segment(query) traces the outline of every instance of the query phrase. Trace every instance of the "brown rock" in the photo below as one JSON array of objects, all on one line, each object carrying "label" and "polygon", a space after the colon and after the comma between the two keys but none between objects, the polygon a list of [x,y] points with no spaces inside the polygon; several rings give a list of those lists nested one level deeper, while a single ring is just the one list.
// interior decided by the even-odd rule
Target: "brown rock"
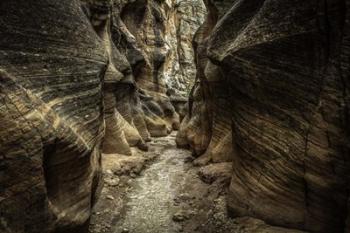
[{"label": "brown rock", "polygon": [[214,163],[201,168],[198,173],[199,176],[202,181],[206,183],[210,184],[219,179],[224,181],[225,183],[229,184],[230,182],[231,177],[232,173],[232,163]]},{"label": "brown rock", "polygon": [[103,102],[101,84],[107,61],[106,53],[97,36],[81,11],[79,1],[38,1],[33,2],[23,1],[2,1],[0,5],[0,80],[0,118],[2,123],[0,127],[0,203],[0,231],[21,233],[63,231],[78,231],[83,229],[89,218],[99,188],[100,168],[100,146],[103,135]]},{"label": "brown rock", "polygon": [[210,15],[197,32],[195,39],[197,59],[197,82],[190,97],[189,112],[182,124],[177,140],[179,146],[190,146],[197,155],[203,154],[205,161],[233,161],[233,172],[228,198],[229,209],[233,216],[250,216],[262,219],[269,224],[321,233],[346,231],[349,181],[349,119],[348,115],[349,103],[349,26],[348,1],[212,1],[205,1]]}]

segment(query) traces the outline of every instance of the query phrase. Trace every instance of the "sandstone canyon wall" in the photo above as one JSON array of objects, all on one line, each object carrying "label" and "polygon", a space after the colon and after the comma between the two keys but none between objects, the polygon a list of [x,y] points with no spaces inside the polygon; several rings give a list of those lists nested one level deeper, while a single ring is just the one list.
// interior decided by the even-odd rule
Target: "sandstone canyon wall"
[{"label": "sandstone canyon wall", "polygon": [[81,10],[79,2],[70,0],[56,1],[39,0],[34,2],[23,0],[17,1],[0,1],[0,98],[1,102],[0,107],[1,122],[0,131],[0,232],[12,233],[51,232],[55,229],[59,232],[68,229],[73,231],[85,224],[89,218],[92,205],[94,201],[100,174],[100,148],[104,131],[103,122],[103,107],[102,84],[107,58],[104,48]]},{"label": "sandstone canyon wall", "polygon": [[147,143],[151,136],[162,136],[179,127],[180,120],[185,114],[187,82],[195,75],[191,37],[203,20],[206,9],[200,0],[193,6],[190,1],[150,1],[141,0],[87,1],[67,0],[59,1],[47,0],[27,1],[23,0],[15,1],[6,0],[0,2],[0,114],[2,123],[0,129],[0,232],[12,233],[51,232],[78,232],[86,230],[91,210],[100,189],[101,154],[131,154],[130,147],[135,146],[147,151]]},{"label": "sandstone canyon wall", "polygon": [[[262,219],[269,224],[322,233],[350,232],[349,164],[350,66],[350,2],[346,0],[263,0],[204,0],[205,7],[201,1],[155,0],[35,0],[1,0],[0,5],[0,186],[0,232],[12,233],[61,232],[83,232],[100,187],[101,154],[131,154],[132,145],[146,151],[151,136],[163,136],[180,127],[177,139],[178,146],[191,148],[198,164],[233,161],[233,172],[228,198],[228,207],[232,216],[250,216]],[[185,101],[186,91],[190,93],[187,115]]]},{"label": "sandstone canyon wall", "polygon": [[196,49],[197,81],[191,93],[189,101],[189,113],[182,123],[177,139],[178,146],[190,147],[195,155],[200,156],[195,162],[200,165],[210,162],[232,161],[233,171],[228,197],[228,207],[232,216],[249,216],[262,219],[270,224],[321,233],[349,232],[348,204],[349,200],[349,133],[350,129],[349,122],[350,59],[349,54],[350,2],[343,0],[308,1],[290,0],[286,1],[272,0],[259,1],[251,0],[227,0],[223,1],[207,0],[208,18],[196,33],[194,44]]},{"label": "sandstone canyon wall", "polygon": [[[142,149],[146,149],[145,142],[149,141],[151,136],[165,136],[174,129],[178,129],[180,122],[186,112],[186,90],[190,85],[187,80],[194,79],[195,71],[193,64],[194,55],[191,43],[191,31],[195,31],[202,22],[205,14],[205,6],[199,0],[196,5],[189,1],[183,1],[179,3],[175,1],[119,1],[92,1],[86,3],[85,8],[88,16],[99,33],[104,37],[104,41],[109,45],[109,51],[111,62],[105,81],[108,95],[106,101],[107,105],[106,122],[106,127],[105,153],[116,153],[129,154],[130,150],[125,142],[132,146],[137,145]],[[120,76],[116,75],[112,71],[118,71]],[[105,17],[106,23],[100,20]]]}]

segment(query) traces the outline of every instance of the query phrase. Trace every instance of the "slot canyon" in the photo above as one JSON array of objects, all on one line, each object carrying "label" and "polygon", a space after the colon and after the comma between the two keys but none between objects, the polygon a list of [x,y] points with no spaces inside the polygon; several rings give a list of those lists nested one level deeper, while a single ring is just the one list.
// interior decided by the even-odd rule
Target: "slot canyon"
[{"label": "slot canyon", "polygon": [[350,233],[350,0],[34,0],[0,0],[0,233]]}]

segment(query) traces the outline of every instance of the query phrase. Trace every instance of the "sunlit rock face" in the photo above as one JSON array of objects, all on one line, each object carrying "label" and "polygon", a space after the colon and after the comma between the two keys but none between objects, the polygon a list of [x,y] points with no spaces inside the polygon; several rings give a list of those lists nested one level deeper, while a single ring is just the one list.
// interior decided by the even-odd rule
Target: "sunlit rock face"
[{"label": "sunlit rock face", "polygon": [[332,1],[301,1],[297,0],[283,1],[231,1],[206,1],[209,14],[207,20],[196,33],[197,74],[198,80],[190,97],[190,113],[185,117],[177,141],[180,146],[190,146],[196,155],[202,155],[196,162],[201,165],[212,161],[232,160],[233,172],[228,197],[229,210],[233,216],[250,216],[262,219],[270,224],[321,233],[332,232],[349,232],[347,209],[349,197],[349,77],[350,73],[349,50],[349,2],[340,0]]},{"label": "sunlit rock face", "polygon": [[[193,34],[202,22],[205,14],[205,9],[202,1],[145,1],[140,0],[136,1],[115,1],[116,12],[114,15],[113,40],[122,53],[125,54],[132,68],[134,79],[139,89],[141,104],[145,114],[145,120],[146,126],[151,136],[162,136],[166,135],[173,129],[178,129],[181,116],[176,112],[172,102],[179,102],[182,96],[186,96],[189,88],[195,77],[194,54],[192,48],[192,40]],[[183,100],[183,106],[186,100]]]},{"label": "sunlit rock face", "polygon": [[0,232],[11,233],[54,232],[80,232],[89,218],[99,181],[101,143],[104,131],[103,112],[102,82],[106,68],[107,58],[105,50],[87,19],[81,10],[79,2],[69,0],[56,1],[46,0],[28,1],[24,0],[12,1],[3,0],[0,5],[0,139]]},{"label": "sunlit rock face", "polygon": [[166,135],[179,128],[180,121],[186,113],[186,91],[191,85],[188,80],[194,80],[195,71],[191,37],[202,22],[205,12],[203,1],[183,1],[179,4],[175,1],[145,1],[141,0],[133,1],[124,0],[104,1],[91,0],[83,2],[85,11],[96,31],[103,41],[109,56],[109,64],[106,74],[105,83],[106,93],[105,97],[106,109],[106,137],[104,145],[104,153],[110,154],[114,153],[131,154],[129,146],[137,146],[142,149],[147,149],[145,142],[149,141],[151,136],[157,137]]},{"label": "sunlit rock face", "polygon": [[[109,1],[87,0],[82,2],[82,7],[96,32],[102,40],[109,57],[109,62],[104,81],[106,134],[103,146],[103,152],[107,154],[117,153],[122,154],[131,154],[130,146],[137,146],[141,149],[147,150],[146,142],[150,140],[151,136],[157,137],[166,135],[179,128],[180,121],[186,113],[186,90],[191,85],[187,80],[194,79],[195,69],[193,62],[192,37],[197,28],[201,23],[205,13],[202,1],[182,2],[178,4],[174,1],[165,2],[153,1],[133,1],[119,0]],[[170,68],[168,64],[174,64],[177,70]],[[187,74],[185,78],[182,74]]]},{"label": "sunlit rock face", "polygon": [[192,45],[192,41],[195,33],[199,27],[204,21],[206,13],[206,9],[202,0],[192,1],[194,0],[176,1],[167,0],[162,8],[170,10],[165,10],[165,33],[164,38],[166,46],[169,51],[162,69],[163,75],[170,88],[172,88],[184,92],[188,93],[193,85],[195,80],[196,72],[194,53]]},{"label": "sunlit rock face", "polygon": [[120,0],[118,6],[120,10],[120,16],[125,28],[135,40],[133,47],[139,49],[138,53],[129,51],[128,55],[133,64],[138,62],[140,66],[134,71],[139,71],[135,77],[140,86],[151,91],[164,92],[164,89],[171,88],[181,91],[186,91],[191,87],[195,77],[196,70],[194,64],[194,55],[192,47],[192,39],[195,32],[202,23],[205,15],[205,6],[201,0],[191,1],[187,0],[183,1],[170,0],[164,1],[157,1],[153,0],[149,1],[140,0],[134,1]]}]

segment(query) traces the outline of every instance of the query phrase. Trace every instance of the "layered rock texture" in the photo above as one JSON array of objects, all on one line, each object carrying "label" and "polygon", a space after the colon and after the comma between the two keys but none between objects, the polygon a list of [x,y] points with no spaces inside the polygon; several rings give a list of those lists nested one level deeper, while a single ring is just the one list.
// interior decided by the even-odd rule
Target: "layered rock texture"
[{"label": "layered rock texture", "polygon": [[119,154],[130,155],[132,145],[146,151],[150,137],[164,136],[179,128],[180,121],[186,113],[186,93],[195,74],[194,57],[191,41],[193,34],[204,20],[205,7],[201,1],[186,1],[104,0],[68,1],[38,0],[34,2],[21,0],[17,1],[3,0],[0,5],[0,114],[2,123],[0,129],[0,232],[12,233],[51,232],[84,232],[100,186],[101,154]]},{"label": "layered rock texture", "polygon": [[[262,220],[258,230],[267,228],[266,224],[318,233],[350,233],[350,166],[349,162],[350,148],[350,0],[207,0],[203,1],[183,0],[35,0],[1,0],[0,8],[0,232],[11,233],[64,232],[86,232],[91,212],[101,186],[101,156],[132,155],[131,147],[148,150],[147,142],[153,137],[165,136],[180,128],[176,141],[178,146],[191,148],[197,165],[204,165],[212,162],[225,164],[217,176],[231,177],[227,201],[230,214],[234,217],[250,217]],[[215,182],[206,173],[210,164],[200,174],[207,183]],[[185,96],[189,95],[188,106]],[[226,166],[232,162],[232,169]]]},{"label": "layered rock texture", "polygon": [[208,17],[196,34],[194,42],[196,50],[197,78],[189,100],[189,113],[184,120],[177,138],[178,146],[190,146],[196,156],[202,155],[195,162],[199,164],[205,164],[211,161],[215,162],[232,161],[233,171],[228,197],[228,207],[232,216],[248,216],[261,219],[270,224],[320,233],[339,232],[349,232],[348,204],[349,200],[349,128],[350,53],[349,49],[350,23],[350,2],[343,0],[308,1],[290,0],[285,1],[275,0],[256,1],[252,0],[227,0],[221,1],[207,0]]},{"label": "layered rock texture", "polygon": [[67,231],[78,232],[88,219],[98,186],[100,165],[100,149],[104,130],[102,84],[107,61],[105,49],[80,8],[80,2],[71,0],[55,1],[40,0],[33,2],[18,0],[20,1],[0,1],[0,120],[0,232],[6,233]]},{"label": "layered rock texture", "polygon": [[164,136],[179,128],[180,120],[186,115],[186,91],[191,85],[188,80],[194,79],[196,71],[193,61],[194,57],[191,38],[196,30],[203,21],[205,13],[205,7],[201,1],[183,1],[179,2],[173,1],[144,1],[140,0],[134,1],[117,0],[113,1],[85,1],[83,8],[95,29],[103,40],[109,55],[110,61],[105,77],[106,129],[106,138],[104,142],[104,153],[111,154],[115,153],[126,154],[131,154],[130,146],[137,146],[141,149],[147,150],[145,142],[149,141],[151,136],[155,137]]}]

